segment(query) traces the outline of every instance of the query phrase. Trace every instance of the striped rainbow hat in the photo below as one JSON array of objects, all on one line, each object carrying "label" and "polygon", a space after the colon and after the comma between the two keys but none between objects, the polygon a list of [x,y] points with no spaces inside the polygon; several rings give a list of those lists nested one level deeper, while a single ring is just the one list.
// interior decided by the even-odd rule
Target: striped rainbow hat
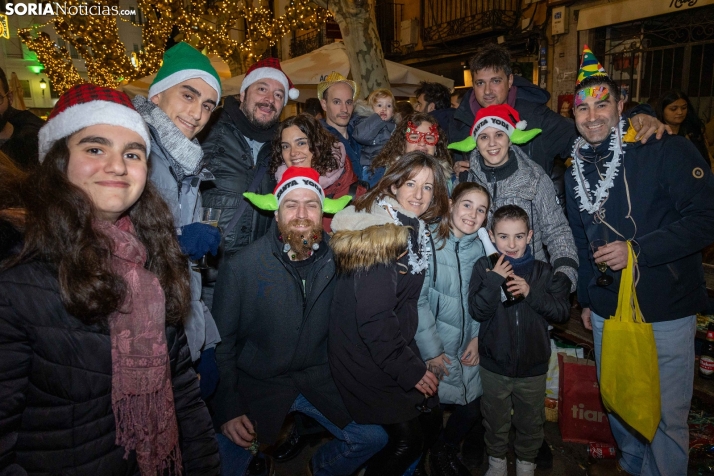
[{"label": "striped rainbow hat", "polygon": [[581,63],[576,83],[576,87],[585,79],[592,76],[603,76],[607,77],[608,75],[602,65],[601,65],[587,45],[584,45]]}]

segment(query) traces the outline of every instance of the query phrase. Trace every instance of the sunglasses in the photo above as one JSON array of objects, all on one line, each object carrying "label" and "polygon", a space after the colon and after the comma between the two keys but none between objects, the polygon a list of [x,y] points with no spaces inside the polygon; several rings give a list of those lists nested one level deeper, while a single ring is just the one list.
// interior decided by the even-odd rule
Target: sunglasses
[{"label": "sunglasses", "polygon": [[406,140],[410,143],[417,144],[423,141],[428,145],[436,145],[439,139],[438,125],[433,123],[430,127],[428,132],[421,132],[417,131],[417,127],[413,122],[409,121],[406,131]]}]

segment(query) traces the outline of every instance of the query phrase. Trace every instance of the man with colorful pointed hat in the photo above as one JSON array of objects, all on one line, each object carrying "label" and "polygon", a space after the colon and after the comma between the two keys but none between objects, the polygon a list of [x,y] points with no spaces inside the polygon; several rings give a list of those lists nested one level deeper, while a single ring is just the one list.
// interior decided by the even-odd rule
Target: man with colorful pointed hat
[{"label": "man with colorful pointed hat", "polygon": [[[204,206],[220,209],[219,227],[225,232],[216,267],[223,258],[231,256],[266,233],[272,222],[273,215],[250,205],[243,197],[244,191],[263,194],[272,192],[276,182],[268,171],[272,150],[270,144],[276,132],[282,111],[289,99],[296,99],[300,93],[282,70],[279,60],[275,58],[266,58],[255,63],[248,70],[242,83],[239,95],[226,97],[219,117],[202,144],[208,169],[213,173],[216,179],[203,189]],[[206,273],[203,296],[204,300],[211,306],[216,272],[212,269]]]},{"label": "man with colorful pointed hat", "polygon": [[[661,420],[653,439],[649,444],[614,413],[608,414],[611,428],[622,456],[610,473],[600,462],[589,469],[588,474],[678,475],[687,473],[689,434],[687,421],[693,387],[694,341],[696,330],[696,313],[708,306],[700,251],[714,240],[714,178],[690,141],[675,135],[666,135],[660,139],[651,138],[646,144],[636,141],[631,123],[621,118],[623,102],[618,85],[610,79],[587,48],[574,97],[575,124],[580,135],[572,149],[573,164],[566,176],[567,210],[580,261],[578,294],[584,327],[593,330],[596,364],[600,367],[604,321],[616,312],[622,271],[627,265],[628,241],[634,249],[637,273],[636,293],[644,319],[652,325],[657,350],[660,384]],[[597,264],[608,266],[604,274],[598,270]]]},{"label": "man with colorful pointed hat", "polygon": [[309,462],[309,475],[350,475],[386,444],[387,436],[380,425],[355,425],[346,409],[331,375],[327,357],[328,322],[336,280],[334,260],[328,236],[322,229],[322,211],[333,213],[343,208],[351,197],[336,202],[327,198],[319,184],[319,173],[311,168],[289,167],[272,193],[264,195],[246,193],[246,197],[259,207],[273,212],[275,224],[268,234],[231,256],[222,264],[216,285],[213,310],[224,341],[217,349],[221,378],[214,402],[215,422],[222,432],[218,437],[222,455],[233,454],[234,462],[223,474],[240,475],[251,456],[249,449],[256,433],[261,444],[272,444],[276,441],[285,417],[290,413],[297,412],[315,419],[334,435],[335,439],[323,445]]},{"label": "man with colorful pointed hat", "polygon": [[[473,90],[466,93],[455,113],[450,123],[448,134],[450,141],[456,142],[468,137],[476,115],[480,109],[493,105],[507,104],[519,112],[521,118],[529,123],[529,127],[541,129],[542,134],[520,147],[528,156],[544,169],[553,180],[559,200],[563,201],[565,195],[562,191],[564,166],[554,158],[559,155],[563,160],[568,157],[577,134],[572,121],[551,110],[548,106],[550,94],[523,77],[513,74],[511,56],[505,45],[488,44],[482,47],[470,60],[470,68],[473,79]],[[659,136],[664,132],[664,127],[654,116],[654,112],[647,107],[635,109],[629,113],[631,116],[640,113],[633,122],[639,131],[638,136],[644,141],[656,131]],[[457,152],[454,156],[454,168],[457,174],[469,169],[468,157]]]},{"label": "man with colorful pointed hat", "polygon": [[[148,98],[138,95],[134,97],[133,104],[148,126],[151,135],[150,178],[172,210],[174,217],[179,241],[185,254],[195,261],[209,253],[216,254],[221,237],[218,229],[201,222],[201,199],[199,188],[202,181],[212,179],[210,172],[204,168],[203,152],[196,136],[206,125],[220,98],[221,93],[220,78],[207,57],[188,44],[180,42],[165,52],[163,63],[149,89]],[[215,360],[215,347],[220,339],[214,320],[208,308],[201,299],[202,274],[187,262],[191,276],[191,311],[184,323],[192,358],[201,377],[200,381],[203,398],[207,398],[213,391],[217,383],[218,373]]]},{"label": "man with colorful pointed hat", "polygon": [[488,189],[493,202],[489,210],[489,225],[495,209],[508,204],[517,205],[528,212],[533,231],[532,252],[537,260],[550,262],[554,270],[554,279],[564,280],[571,291],[576,290],[578,259],[572,234],[561,207],[556,201],[551,181],[540,166],[524,153],[522,148],[515,145],[525,145],[541,133],[540,129],[526,129],[527,123],[521,119],[519,113],[506,103],[481,108],[477,114],[469,137],[459,142],[450,144],[449,149],[469,153],[470,166],[467,180],[479,183]]},{"label": "man with colorful pointed hat", "polygon": [[355,81],[349,80],[338,72],[333,71],[324,81],[318,84],[317,91],[325,116],[321,121],[322,125],[344,145],[348,156],[353,165],[353,169],[358,179],[362,179],[362,167],[360,163],[361,146],[352,136],[354,128],[351,120],[356,100],[359,95],[359,89]]}]

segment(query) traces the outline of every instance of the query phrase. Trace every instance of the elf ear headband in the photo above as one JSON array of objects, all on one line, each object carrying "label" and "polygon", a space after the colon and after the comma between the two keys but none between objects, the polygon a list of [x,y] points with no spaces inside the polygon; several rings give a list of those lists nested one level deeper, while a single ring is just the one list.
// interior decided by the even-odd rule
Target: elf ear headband
[{"label": "elf ear headband", "polygon": [[[269,211],[277,211],[279,207],[278,200],[274,194],[265,194],[263,195],[247,192],[242,195],[259,209]],[[346,195],[337,199],[324,198],[322,212],[328,214],[334,214],[345,208],[352,199],[350,195]]]}]

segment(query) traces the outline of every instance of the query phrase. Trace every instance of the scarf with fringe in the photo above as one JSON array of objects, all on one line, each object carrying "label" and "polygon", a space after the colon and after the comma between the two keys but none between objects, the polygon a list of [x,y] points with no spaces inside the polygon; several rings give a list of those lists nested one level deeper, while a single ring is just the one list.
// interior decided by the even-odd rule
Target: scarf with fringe
[{"label": "scarf with fringe", "polygon": [[112,363],[112,407],[115,419],[116,431],[115,444],[125,447],[125,460],[133,449],[142,475],[171,474],[182,474],[182,465],[170,371],[170,362],[165,332],[165,297],[158,278],[143,267],[147,258],[146,249],[136,236],[132,221],[125,216],[113,224],[97,221],[94,226],[113,241],[112,260],[112,270],[126,282],[127,295],[119,309],[109,316]]}]

